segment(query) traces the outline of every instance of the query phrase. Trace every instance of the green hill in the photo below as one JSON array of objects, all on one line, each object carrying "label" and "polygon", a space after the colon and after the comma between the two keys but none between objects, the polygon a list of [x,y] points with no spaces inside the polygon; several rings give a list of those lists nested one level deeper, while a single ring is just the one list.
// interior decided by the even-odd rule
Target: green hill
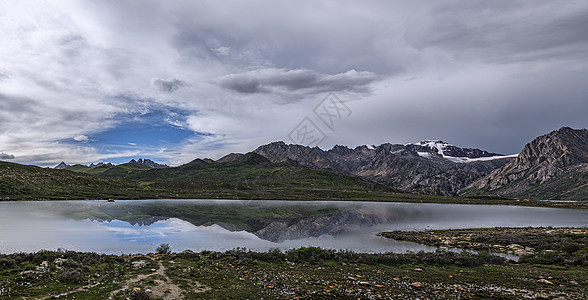
[{"label": "green hill", "polygon": [[396,190],[355,177],[327,171],[306,168],[284,164],[275,164],[256,154],[250,153],[237,155],[223,161],[202,160],[198,159],[178,167],[162,169],[155,169],[137,164],[129,163],[116,166],[103,166],[96,168],[91,168],[81,165],[75,165],[63,170],[49,169],[4,162],[0,162],[0,199],[11,200],[96,199],[185,198],[263,199],[320,200],[339,199],[374,200],[397,197]]},{"label": "green hill", "polygon": [[371,192],[384,193],[397,192],[397,190],[374,183],[368,182],[356,177],[328,171],[272,163],[263,157],[253,153],[247,153],[235,159],[214,161],[197,159],[187,164],[173,168],[161,169],[152,169],[145,172],[138,172],[128,173],[123,177],[146,182],[152,182],[151,187],[165,187],[177,190],[197,190],[207,193],[211,196],[219,192],[224,196],[232,195],[236,197],[271,199],[311,199],[315,197],[322,199],[351,198],[355,196],[367,197]]},{"label": "green hill", "polygon": [[65,170],[84,173],[103,177],[110,178],[126,177],[126,175],[136,171],[146,171],[151,169],[150,167],[141,165],[134,163],[127,163],[123,164],[114,166],[108,166],[106,165],[94,168],[91,168],[83,165],[77,164],[66,168]]},{"label": "green hill", "polygon": [[[57,170],[0,161],[0,199],[5,200],[43,200],[88,199],[103,199],[114,198],[137,199],[149,197],[154,193],[144,188],[140,183],[123,179],[106,179],[79,172],[74,172],[67,170]],[[74,166],[74,170],[83,168]]]}]

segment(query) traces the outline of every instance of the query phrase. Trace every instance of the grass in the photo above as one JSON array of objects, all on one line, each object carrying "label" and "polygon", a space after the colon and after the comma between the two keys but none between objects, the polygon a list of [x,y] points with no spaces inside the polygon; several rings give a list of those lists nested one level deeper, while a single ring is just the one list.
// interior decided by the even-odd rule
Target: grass
[{"label": "grass", "polygon": [[119,198],[139,199],[148,197],[152,194],[136,182],[120,178],[116,179],[106,179],[86,174],[63,170],[56,170],[5,162],[0,162],[0,199],[5,200],[56,200],[79,199],[98,199]]},{"label": "grass", "polygon": [[[466,299],[493,298],[501,299],[546,298],[585,299],[588,288],[588,270],[586,266],[565,267],[527,263],[514,263],[486,254],[455,253],[447,252],[404,254],[369,254],[327,250],[310,247],[290,250],[286,252],[275,250],[263,253],[237,249],[224,252],[205,251],[197,253],[187,251],[182,253],[123,256],[102,255],[87,253],[45,251],[33,254],[20,254],[0,255],[0,297],[8,299],[35,298],[66,293],[68,298],[83,299],[102,299],[111,294],[114,299],[130,298],[140,292],[152,299],[160,299],[165,295],[186,299],[292,299],[315,298],[359,299],[382,298],[408,299],[421,298],[462,298]],[[67,260],[67,265],[59,260]],[[46,269],[38,267],[46,264]],[[75,278],[66,274],[76,274]]]}]

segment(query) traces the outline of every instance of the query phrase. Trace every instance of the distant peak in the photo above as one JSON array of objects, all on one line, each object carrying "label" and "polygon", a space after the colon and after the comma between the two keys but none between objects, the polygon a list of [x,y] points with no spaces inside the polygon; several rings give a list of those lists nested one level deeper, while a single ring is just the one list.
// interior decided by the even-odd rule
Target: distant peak
[{"label": "distant peak", "polygon": [[54,169],[64,169],[68,167],[69,167],[71,166],[62,161],[61,163],[54,167]]},{"label": "distant peak", "polygon": [[99,162],[95,164],[93,163],[92,163],[87,167],[94,168],[105,166],[113,166],[115,165],[110,162]]},{"label": "distant peak", "polygon": [[132,159],[132,160],[128,162],[131,163],[149,167],[155,169],[169,168],[171,166],[169,166],[165,164],[160,164],[151,160],[152,159],[147,159],[139,158],[138,160]]}]

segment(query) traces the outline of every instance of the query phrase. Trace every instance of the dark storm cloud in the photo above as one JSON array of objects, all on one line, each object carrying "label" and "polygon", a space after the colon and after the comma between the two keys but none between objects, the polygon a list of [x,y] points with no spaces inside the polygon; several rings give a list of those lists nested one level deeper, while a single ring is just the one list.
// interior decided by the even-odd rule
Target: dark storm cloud
[{"label": "dark storm cloud", "polygon": [[312,70],[291,70],[269,68],[235,74],[231,74],[224,76],[219,79],[219,84],[225,88],[244,94],[269,93],[283,94],[284,96],[312,94],[338,91],[359,92],[363,93],[368,91],[368,86],[379,78],[375,73],[369,72],[358,72],[354,70],[342,73],[332,75],[322,74]]},{"label": "dark storm cloud", "polygon": [[9,154],[5,153],[1,152],[3,153],[0,153],[0,160],[5,160],[14,159],[15,157],[16,156]]},{"label": "dark storm cloud", "polygon": [[186,85],[183,81],[176,79],[165,79],[155,78],[151,80],[151,85],[157,90],[162,92],[171,93],[177,90]]}]

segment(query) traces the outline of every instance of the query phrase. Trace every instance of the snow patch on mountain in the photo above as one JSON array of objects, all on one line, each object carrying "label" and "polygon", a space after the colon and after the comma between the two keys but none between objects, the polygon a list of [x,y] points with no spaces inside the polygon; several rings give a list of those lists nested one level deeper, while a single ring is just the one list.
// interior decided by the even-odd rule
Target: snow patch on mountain
[{"label": "snow patch on mountain", "polygon": [[[466,148],[461,148],[439,140],[425,140],[417,143],[406,144],[405,146],[413,145],[427,148],[438,154],[443,158],[456,163],[466,163],[478,161],[488,161],[492,160],[516,157],[519,154],[509,155],[504,155],[493,153],[478,149]],[[430,152],[417,151],[417,154],[422,157],[431,158],[433,154]]]}]

